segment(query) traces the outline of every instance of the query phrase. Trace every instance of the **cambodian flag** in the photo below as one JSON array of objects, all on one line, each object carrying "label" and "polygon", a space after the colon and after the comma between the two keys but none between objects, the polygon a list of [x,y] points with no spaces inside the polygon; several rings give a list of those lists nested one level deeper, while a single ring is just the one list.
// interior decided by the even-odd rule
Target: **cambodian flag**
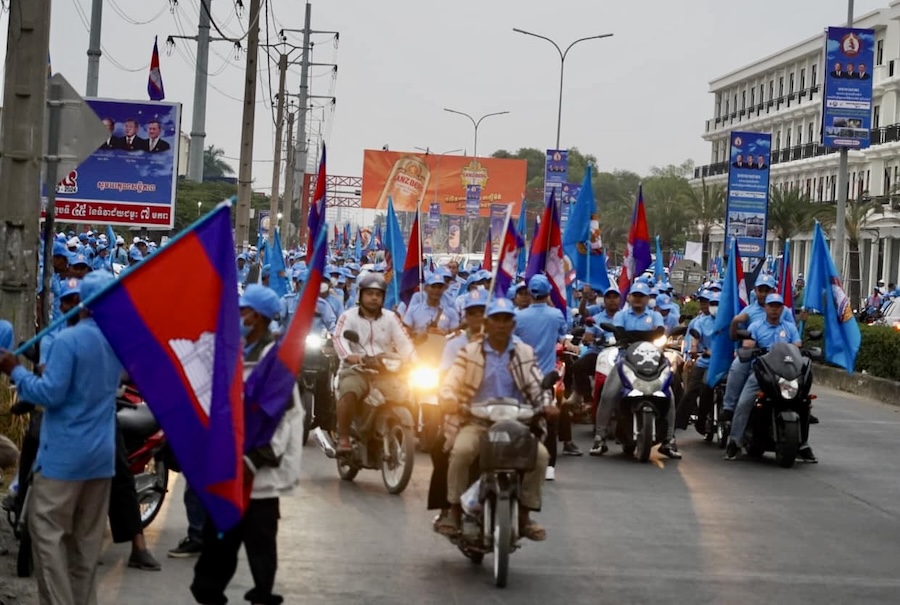
[{"label": "cambodian flag", "polygon": [[650,265],[652,261],[650,250],[650,241],[641,185],[638,193],[638,197],[634,208],[632,221],[628,236],[628,241],[618,282],[618,286],[622,296],[626,296],[634,278],[642,274]]},{"label": "cambodian flag", "polygon": [[516,230],[522,241],[518,255],[517,268],[517,273],[524,273],[527,266],[527,251],[524,238],[527,227],[527,219],[524,195],[520,207],[520,212]]},{"label": "cambodian flag", "polygon": [[354,248],[354,258],[357,262],[360,260],[362,254],[361,245],[361,232],[359,227],[357,227]]},{"label": "cambodian flag", "polygon": [[492,227],[489,225],[485,246],[482,264],[482,269],[492,272],[493,268],[492,258],[493,254],[492,245]]},{"label": "cambodian flag", "polygon": [[309,234],[308,238],[306,262],[310,265],[315,242],[318,236],[318,232],[325,220],[326,200],[326,151],[325,144],[323,143],[321,156],[314,193],[312,206],[310,208],[307,223]]},{"label": "cambodian flag", "polygon": [[535,274],[543,273],[551,283],[551,292],[550,297],[554,306],[562,311],[565,317],[567,308],[566,301],[566,274],[560,229],[559,214],[555,199],[555,193],[551,193],[546,205],[540,225],[532,242],[526,273],[526,279],[530,279]]},{"label": "cambodian flag", "polygon": [[160,69],[160,64],[157,41],[157,37],[154,37],[154,42],[148,79],[147,89],[150,100],[155,101],[162,101],[165,97],[163,82]]},{"label": "cambodian flag", "polygon": [[327,247],[326,230],[320,230],[309,267],[309,275],[301,293],[297,309],[285,333],[256,366],[246,381],[244,388],[246,440],[245,452],[269,445],[280,422],[291,401],[291,395],[304,359],[306,338],[316,313],[316,305],[324,271]]},{"label": "cambodian flag", "polygon": [[498,261],[498,268],[494,288],[494,298],[504,298],[518,271],[518,261],[519,251],[524,248],[524,242],[510,219],[507,223],[506,229],[501,243]]},{"label": "cambodian flag", "polygon": [[421,261],[422,257],[420,244],[419,231],[419,211],[417,210],[413,224],[411,229],[409,242],[406,250],[405,261],[403,267],[403,271],[399,283],[399,295],[400,301],[408,305],[414,293],[419,289],[421,273]]},{"label": "cambodian flag", "polygon": [[225,531],[237,524],[244,511],[244,416],[241,336],[239,330],[238,287],[230,213],[232,204],[225,201],[166,246],[120,278],[115,284],[87,304],[103,333],[161,425],[188,483],[195,489],[218,531]]},{"label": "cambodian flag", "polygon": [[790,254],[790,242],[788,239],[785,243],[781,265],[778,277],[778,291],[783,297],[785,306],[790,309],[793,309],[793,281]]}]

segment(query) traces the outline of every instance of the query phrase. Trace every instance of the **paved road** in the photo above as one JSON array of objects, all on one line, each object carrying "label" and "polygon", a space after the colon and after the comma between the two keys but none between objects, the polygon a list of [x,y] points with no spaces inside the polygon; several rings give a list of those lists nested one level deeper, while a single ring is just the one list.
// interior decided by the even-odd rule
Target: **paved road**
[{"label": "paved road", "polygon": [[[305,451],[303,489],[283,502],[278,587],[290,603],[550,603],[823,603],[898,603],[900,546],[900,447],[900,409],[819,388],[817,412],[824,422],[813,429],[813,443],[822,463],[780,470],[772,459],[724,462],[719,451],[690,433],[680,438],[685,460],[644,465],[620,457],[562,459],[557,469],[557,481],[547,486],[542,520],[549,532],[548,542],[528,545],[512,556],[509,588],[493,588],[490,557],[478,568],[430,530],[431,514],[423,509],[430,470],[429,458],[420,455],[412,483],[401,497],[386,495],[378,473],[362,472],[354,484],[338,481],[333,464],[310,445]],[[126,569],[127,547],[110,545],[103,558],[100,601],[104,604],[190,603],[191,561],[166,559],[161,574]],[[159,556],[180,539],[185,525],[179,478],[172,483],[171,498],[147,536]],[[228,597],[236,604],[250,585],[249,571],[243,562]],[[587,427],[575,427],[582,447],[589,446]]]}]

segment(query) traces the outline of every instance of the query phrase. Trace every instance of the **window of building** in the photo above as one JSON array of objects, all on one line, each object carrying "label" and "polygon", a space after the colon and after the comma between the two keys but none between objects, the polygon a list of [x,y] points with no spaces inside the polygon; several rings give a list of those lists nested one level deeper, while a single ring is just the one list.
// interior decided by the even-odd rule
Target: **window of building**
[{"label": "window of building", "polygon": [[764,100],[764,85],[761,84],[759,87],[759,103],[762,104]]},{"label": "window of building", "polygon": [[719,160],[718,161],[719,153],[719,145],[718,141],[714,141],[713,144],[713,163],[717,163]]},{"label": "window of building", "polygon": [[803,138],[802,133],[802,126],[797,126],[796,129],[796,145],[800,146],[802,143]]},{"label": "window of building", "polygon": [[883,65],[883,60],[884,40],[882,39],[877,41],[876,48],[876,57],[875,59],[876,65]]},{"label": "window of building", "polygon": [[733,96],[733,111],[736,112],[737,110],[738,103],[737,99],[738,99],[736,92]]},{"label": "window of building", "polygon": [[815,87],[817,83],[817,64],[813,64],[811,67],[811,87]]},{"label": "window of building", "polygon": [[786,130],[786,148],[790,149],[791,147],[791,130],[789,126]]},{"label": "window of building", "polygon": [[784,78],[785,77],[781,76],[779,77],[778,96],[781,97],[784,95]]},{"label": "window of building", "polygon": [[715,105],[716,109],[715,118],[721,118],[722,98],[721,93],[717,93],[715,99]]},{"label": "window of building", "polygon": [[880,125],[880,105],[875,105],[873,113],[873,128],[878,128]]},{"label": "window of building", "polygon": [[815,128],[813,121],[808,124],[807,139],[808,143],[812,143],[813,142],[815,137],[814,132],[815,132],[814,128]]},{"label": "window of building", "polygon": [[781,133],[779,130],[777,133],[776,131],[776,136],[775,149],[778,150],[781,148]]},{"label": "window of building", "polygon": [[808,197],[811,197],[812,193],[812,179],[808,178],[806,180],[806,190],[805,192]]},{"label": "window of building", "polygon": [[789,74],[789,87],[788,94],[793,94],[794,92],[794,88],[795,76],[793,72]]},{"label": "window of building", "polygon": [[801,91],[805,90],[806,86],[805,84],[806,80],[806,68],[801,68],[800,73],[800,83],[799,81],[800,89]]},{"label": "window of building", "polygon": [[755,105],[755,89],[751,87],[750,92],[750,108],[752,109]]},{"label": "window of building", "polygon": [[726,117],[729,113],[729,101],[727,98],[725,101],[725,109],[724,113]]},{"label": "window of building", "polygon": [[817,198],[819,202],[823,202],[824,181],[823,177],[819,177],[817,187]]},{"label": "window of building", "polygon": [[768,97],[770,101],[774,99],[774,80],[770,80],[769,85],[769,97]]},{"label": "window of building", "polygon": [[742,91],[741,94],[741,109],[743,112],[746,108],[746,91]]}]

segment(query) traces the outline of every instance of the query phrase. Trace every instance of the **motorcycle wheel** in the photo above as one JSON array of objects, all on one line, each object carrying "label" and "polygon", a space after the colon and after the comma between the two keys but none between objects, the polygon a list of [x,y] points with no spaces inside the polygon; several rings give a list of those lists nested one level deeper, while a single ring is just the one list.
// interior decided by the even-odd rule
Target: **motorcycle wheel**
[{"label": "motorcycle wheel", "polygon": [[382,467],[382,474],[383,482],[388,492],[392,494],[400,494],[408,484],[412,474],[415,456],[415,450],[416,444],[412,429],[398,424],[392,424],[384,440],[385,451],[383,452]]},{"label": "motorcycle wheel", "polygon": [[347,459],[339,458],[337,460],[337,469],[340,478],[345,481],[353,481],[357,475],[360,469]]},{"label": "motorcycle wheel", "polygon": [[655,421],[655,414],[651,411],[644,411],[642,414],[642,425],[638,437],[638,451],[640,463],[649,461],[651,451],[653,446],[653,428]]},{"label": "motorcycle wheel", "polygon": [[[152,461],[145,467],[144,472],[135,477],[137,491],[139,498],[139,506],[142,530],[151,524],[161,510],[167,492],[168,474],[168,466],[161,457]],[[142,481],[152,482],[152,485],[142,485]],[[152,470],[147,470],[152,467]]]},{"label": "motorcycle wheel", "polygon": [[509,559],[511,548],[511,535],[512,509],[509,500],[499,500],[494,515],[493,547],[494,553],[494,577],[496,586],[502,588],[507,586]]},{"label": "motorcycle wheel", "polygon": [[706,432],[704,436],[704,440],[708,443],[712,443],[717,436],[720,430],[712,415],[707,417]]},{"label": "motorcycle wheel", "polygon": [[800,442],[799,422],[780,423],[778,429],[779,437],[776,443],[775,453],[776,461],[781,468],[788,468],[792,467],[795,461],[799,450]]},{"label": "motorcycle wheel", "polygon": [[30,577],[33,573],[34,568],[32,554],[32,544],[30,535],[27,526],[22,525],[24,530],[19,541],[19,546],[16,563],[17,576],[21,578]]},{"label": "motorcycle wheel", "polygon": [[301,399],[304,412],[303,432],[301,445],[306,446],[311,431],[313,426],[314,395],[306,389],[301,392]]}]

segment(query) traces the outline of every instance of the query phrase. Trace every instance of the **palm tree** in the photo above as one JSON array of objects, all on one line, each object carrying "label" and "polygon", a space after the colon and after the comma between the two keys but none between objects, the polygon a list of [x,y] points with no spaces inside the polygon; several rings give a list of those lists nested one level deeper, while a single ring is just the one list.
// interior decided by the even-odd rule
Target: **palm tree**
[{"label": "palm tree", "polygon": [[695,224],[702,243],[703,267],[708,267],[709,245],[710,236],[712,227],[723,222],[725,211],[726,189],[720,184],[708,185],[703,177],[700,188],[691,188],[684,200],[688,216]]},{"label": "palm tree", "polygon": [[211,177],[219,177],[234,175],[234,170],[223,158],[225,151],[222,149],[211,145],[204,150],[204,161],[203,174],[204,178]]},{"label": "palm tree", "polygon": [[801,233],[812,231],[816,219],[825,224],[830,224],[834,219],[834,211],[831,206],[813,203],[808,196],[797,189],[784,189],[772,187],[770,193],[767,224],[768,229],[774,233],[780,245],[780,249],[784,249],[786,241]]},{"label": "palm tree", "polygon": [[862,298],[861,285],[860,244],[865,234],[871,230],[867,228],[868,222],[872,214],[882,205],[872,202],[863,202],[858,201],[848,201],[846,209],[845,230],[848,246],[848,293],[852,304],[857,305],[861,304]]}]

